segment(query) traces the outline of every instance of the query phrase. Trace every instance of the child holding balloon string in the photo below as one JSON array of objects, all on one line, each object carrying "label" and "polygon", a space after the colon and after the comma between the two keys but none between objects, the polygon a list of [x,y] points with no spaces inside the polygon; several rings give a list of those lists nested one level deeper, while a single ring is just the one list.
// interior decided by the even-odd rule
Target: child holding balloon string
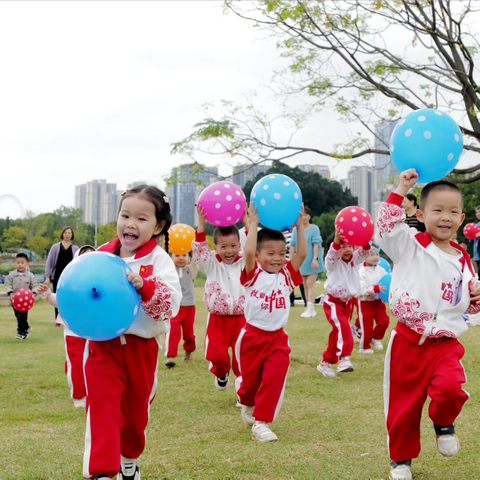
[{"label": "child holding balloon string", "polygon": [[454,423],[468,397],[462,386],[467,381],[461,359],[465,350],[456,338],[468,329],[462,317],[464,311],[471,313],[479,311],[480,286],[467,253],[450,239],[464,220],[462,191],[455,185],[445,181],[435,181],[426,185],[422,191],[417,215],[426,226],[426,233],[420,233],[408,227],[404,222],[404,212],[400,207],[404,196],[419,178],[416,169],[401,171],[399,184],[382,205],[377,220],[378,242],[394,263],[390,292],[390,309],[399,322],[392,331],[385,358],[384,399],[392,479],[411,479],[411,462],[420,452],[420,427],[422,411],[426,398],[430,395],[429,414],[435,431],[437,451],[445,456],[453,456],[460,450]]},{"label": "child holding balloon string", "polygon": [[[83,408],[86,406],[86,394],[85,381],[83,369],[83,362],[86,340],[73,332],[65,323],[59,314],[56,318],[56,325],[63,325],[64,329],[65,353],[66,353],[65,368],[65,372],[70,390],[70,395],[73,401],[74,407]],[[38,292],[43,299],[57,308],[56,293],[52,293],[47,284],[40,284],[38,288]],[[89,245],[84,245],[74,253],[74,258],[87,253],[94,252],[95,248]]]},{"label": "child holding balloon string", "polygon": [[[244,259],[240,254],[241,246],[238,228],[234,225],[223,227],[216,227],[213,236],[215,251],[210,251],[206,238],[205,228],[206,216],[201,206],[197,204],[198,224],[195,239],[192,243],[193,259],[198,266],[199,270],[207,276],[203,300],[208,313],[207,326],[205,340],[205,357],[210,362],[209,369],[215,376],[215,387],[220,390],[225,390],[229,383],[229,372],[231,367],[236,376],[240,374],[235,351],[235,344],[239,334],[245,323],[244,310],[245,290],[240,281],[240,276],[244,266]],[[249,224],[247,209],[245,208],[242,222],[248,232]],[[232,351],[231,359],[229,353],[229,347]]]},{"label": "child holding balloon string", "polygon": [[85,351],[84,368],[87,393],[86,412],[86,426],[83,474],[85,478],[108,479],[116,475],[119,480],[140,480],[139,458],[145,447],[145,429],[148,422],[150,407],[156,392],[157,382],[158,355],[162,336],[169,330],[169,319],[177,314],[181,299],[181,290],[177,273],[173,262],[167,253],[157,245],[157,237],[165,234],[165,245],[168,250],[168,232],[172,219],[168,198],[155,186],[139,185],[122,193],[117,220],[117,237],[97,250],[117,255],[125,261],[132,271],[125,272],[128,280],[137,290],[140,296],[140,310],[133,323],[125,333],[114,339],[105,341],[88,340]]}]

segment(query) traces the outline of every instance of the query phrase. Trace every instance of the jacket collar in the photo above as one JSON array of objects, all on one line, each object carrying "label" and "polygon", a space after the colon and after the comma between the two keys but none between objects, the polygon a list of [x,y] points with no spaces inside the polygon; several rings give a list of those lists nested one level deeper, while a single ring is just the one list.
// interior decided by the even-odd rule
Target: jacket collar
[{"label": "jacket collar", "polygon": [[[141,258],[149,254],[154,250],[157,245],[156,239],[152,237],[149,241],[138,250],[134,256],[135,259]],[[116,249],[122,246],[119,238],[116,238],[98,248],[98,251],[104,251],[110,253],[115,253]]]}]

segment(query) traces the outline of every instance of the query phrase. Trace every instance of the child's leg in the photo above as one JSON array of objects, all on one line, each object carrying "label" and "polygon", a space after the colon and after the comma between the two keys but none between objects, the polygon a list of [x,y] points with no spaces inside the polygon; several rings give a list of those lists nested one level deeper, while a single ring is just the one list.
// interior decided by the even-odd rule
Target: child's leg
[{"label": "child's leg", "polygon": [[176,317],[170,319],[170,330],[166,335],[165,344],[166,342],[165,356],[170,357],[176,357],[178,353],[178,345],[180,341],[181,337],[181,323],[184,319],[185,313],[184,308],[186,307],[181,306],[178,313]]},{"label": "child's leg", "polygon": [[86,340],[80,337],[65,334],[65,349],[66,353],[65,370],[70,391],[70,395],[72,399],[80,399],[86,396],[85,380],[83,368],[83,364]]},{"label": "child's leg", "polygon": [[191,352],[195,351],[196,347],[196,340],[194,330],[194,323],[196,310],[195,305],[185,307],[185,315],[183,321],[183,340],[184,338],[183,348],[185,352]]},{"label": "child's leg", "polygon": [[377,340],[383,339],[386,331],[388,327],[390,319],[387,313],[385,304],[382,300],[378,300],[375,302],[376,306],[375,315],[375,319],[376,325],[373,330],[373,338]]},{"label": "child's leg", "polygon": [[17,333],[21,334],[27,332],[29,328],[28,319],[28,312],[23,312],[19,311],[12,307],[14,311],[16,317],[17,323]]},{"label": "child's leg", "polygon": [[362,335],[359,342],[359,349],[370,349],[370,344],[372,340],[373,328],[373,317],[375,313],[374,302],[362,301],[358,301],[358,316],[360,324],[362,331]]},{"label": "child's leg", "polygon": [[118,473],[120,466],[120,430],[123,420],[121,405],[121,396],[124,389],[124,375],[122,346],[119,339],[102,342],[89,341],[86,346],[84,368],[87,393],[85,446],[83,468],[83,476],[89,479],[92,475],[103,473],[113,478]]},{"label": "child's leg", "polygon": [[435,370],[428,389],[428,394],[432,399],[429,406],[429,415],[434,424],[445,426],[452,424],[455,420],[469,396],[461,387],[466,381],[465,371],[460,360],[464,354],[464,347],[455,339],[449,339],[442,342],[438,341]]},{"label": "child's leg", "polygon": [[236,377],[240,375],[240,371],[238,361],[236,354],[235,348],[237,340],[241,332],[245,325],[245,318],[243,314],[239,316],[232,316],[229,321],[230,325],[230,346],[232,350],[232,369]]},{"label": "child's leg", "polygon": [[129,458],[138,458],[143,452],[145,445],[145,429],[148,423],[150,405],[155,395],[157,386],[157,379],[156,372],[158,360],[159,344],[155,338],[143,339],[134,343],[125,345],[124,358],[126,369],[126,384],[121,396],[122,412],[124,420],[121,425],[120,435],[121,443],[121,456]]},{"label": "child's leg", "polygon": [[327,319],[332,326],[332,330],[329,336],[327,348],[323,354],[324,361],[333,364],[337,363],[339,357],[350,355],[353,349],[353,341],[352,334],[349,323],[349,311],[346,305],[340,305],[334,302],[327,296],[323,305]]},{"label": "child's leg", "polygon": [[205,342],[205,357],[210,363],[209,368],[212,373],[218,378],[222,377],[228,373],[230,369],[230,357],[228,352],[229,344],[229,337],[228,324],[229,316],[218,316],[211,313],[208,315]]}]

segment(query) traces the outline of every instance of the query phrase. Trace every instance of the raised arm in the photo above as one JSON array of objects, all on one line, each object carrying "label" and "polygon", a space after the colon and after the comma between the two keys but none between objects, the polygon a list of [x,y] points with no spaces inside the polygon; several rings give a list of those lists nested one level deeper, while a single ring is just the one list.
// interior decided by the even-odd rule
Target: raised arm
[{"label": "raised arm", "polygon": [[257,243],[257,235],[258,225],[259,221],[256,207],[253,207],[253,202],[250,202],[248,209],[249,227],[248,233],[246,239],[244,251],[245,259],[245,272],[247,276],[254,270],[256,263],[256,258],[255,258]]},{"label": "raised arm", "polygon": [[304,229],[303,218],[306,216],[303,203],[302,203],[298,218],[296,224],[296,231],[297,235],[296,242],[296,253],[290,258],[290,262],[295,271],[298,271],[307,255],[307,246],[305,233]]},{"label": "raised arm", "polygon": [[198,226],[194,240],[192,243],[192,259],[197,265],[199,270],[206,274],[208,274],[211,262],[214,257],[213,252],[210,251],[206,238],[205,227],[205,216],[201,207],[197,205],[198,221]]}]

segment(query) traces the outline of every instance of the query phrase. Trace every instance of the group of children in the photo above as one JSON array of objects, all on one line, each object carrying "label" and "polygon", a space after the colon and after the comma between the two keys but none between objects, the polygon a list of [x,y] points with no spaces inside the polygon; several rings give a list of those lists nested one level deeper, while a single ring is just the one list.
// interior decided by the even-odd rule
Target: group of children
[{"label": "group of children", "polygon": [[[423,189],[418,217],[426,226],[425,234],[405,225],[401,201],[419,177],[414,169],[401,172],[399,186],[383,204],[377,221],[378,243],[394,262],[390,294],[390,309],[398,321],[392,332],[385,356],[384,399],[392,479],[411,479],[410,464],[420,451],[420,418],[427,395],[432,398],[428,412],[433,423],[438,451],[445,456],[455,455],[460,447],[453,423],[469,395],[462,390],[465,374],[460,360],[465,350],[456,338],[467,329],[461,313],[479,311],[480,286],[465,249],[449,240],[464,220],[461,190],[447,182],[432,182]],[[195,346],[192,324],[194,316],[193,285],[194,272],[189,256],[168,256],[168,229],[172,220],[168,198],[158,188],[142,185],[129,190],[122,195],[117,222],[117,238],[98,249],[122,257],[132,270],[126,275],[141,297],[141,312],[126,333],[110,341],[84,341],[83,371],[86,401],[86,428],[83,473],[85,478],[140,480],[139,458],[145,447],[145,432],[151,403],[155,395],[160,335],[168,333],[168,319],[172,327],[167,337],[166,366],[174,366],[182,325],[185,337],[185,360],[190,359]],[[258,231],[258,214],[251,204],[243,221],[248,232],[242,256],[238,230],[234,227],[215,228],[214,236],[215,252],[209,250],[205,234],[205,215],[198,207],[199,225],[192,247],[194,263],[207,275],[204,297],[208,318],[204,352],[218,389],[227,389],[231,367],[236,377],[235,385],[243,421],[252,427],[252,437],[262,443],[278,439],[269,426],[278,413],[283,398],[290,357],[288,337],[283,328],[288,319],[291,292],[301,281],[300,267],[307,253],[302,208],[297,221],[297,248],[289,263],[285,261],[285,238],[281,232],[264,228]],[[326,257],[327,279],[325,286],[327,293],[323,306],[332,330],[318,370],[326,376],[334,376],[332,365],[338,362],[337,372],[352,371],[353,338],[349,323],[353,307],[357,305],[359,321],[362,331],[360,353],[372,353],[371,347],[379,350],[388,322],[384,304],[376,296],[383,291],[378,278],[385,273],[378,264],[378,252],[369,245],[356,250],[344,243],[338,228]],[[165,251],[158,246],[156,237],[165,233]],[[38,290],[54,304],[54,299],[44,286]]]}]

